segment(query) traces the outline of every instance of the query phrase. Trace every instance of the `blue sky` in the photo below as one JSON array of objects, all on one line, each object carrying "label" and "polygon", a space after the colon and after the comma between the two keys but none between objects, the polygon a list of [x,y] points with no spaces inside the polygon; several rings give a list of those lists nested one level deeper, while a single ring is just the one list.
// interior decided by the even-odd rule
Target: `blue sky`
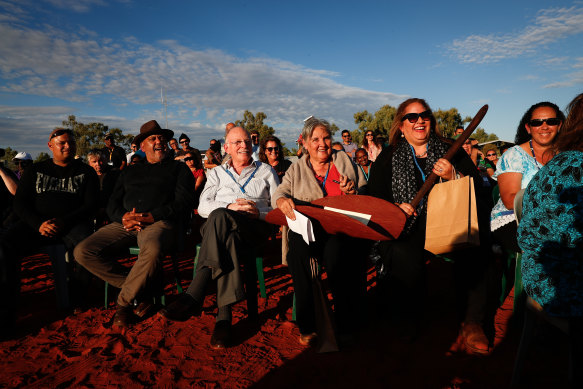
[{"label": "blue sky", "polygon": [[0,0],[0,145],[35,154],[46,150],[47,135],[71,113],[84,123],[97,121],[136,135],[141,124],[154,118],[162,125],[166,124],[159,91],[163,85],[168,105],[168,126],[176,132],[189,134],[195,147],[207,148],[209,139],[222,136],[225,123],[241,118],[245,109],[265,112],[279,137],[291,148],[305,117],[313,115],[333,121],[341,128],[355,129],[353,114],[364,109],[373,112],[386,103],[396,106],[407,97],[424,97],[433,109],[457,107],[463,116],[474,114],[485,103],[491,108],[480,126],[504,139],[512,140],[520,117],[531,104],[548,99],[563,108],[583,89],[583,1],[400,2],[362,1],[235,1],[71,0]]}]

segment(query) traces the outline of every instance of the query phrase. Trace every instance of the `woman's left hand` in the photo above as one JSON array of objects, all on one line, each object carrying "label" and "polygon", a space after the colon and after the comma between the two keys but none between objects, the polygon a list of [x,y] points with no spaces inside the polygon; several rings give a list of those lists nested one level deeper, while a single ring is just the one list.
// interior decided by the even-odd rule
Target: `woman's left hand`
[{"label": "woman's left hand", "polygon": [[354,182],[351,180],[346,176],[340,175],[340,180],[339,186],[341,191],[346,194],[355,194],[356,192]]},{"label": "woman's left hand", "polygon": [[450,180],[454,179],[454,171],[453,167],[451,163],[445,159],[441,158],[435,164],[433,168],[433,172],[443,179]]}]

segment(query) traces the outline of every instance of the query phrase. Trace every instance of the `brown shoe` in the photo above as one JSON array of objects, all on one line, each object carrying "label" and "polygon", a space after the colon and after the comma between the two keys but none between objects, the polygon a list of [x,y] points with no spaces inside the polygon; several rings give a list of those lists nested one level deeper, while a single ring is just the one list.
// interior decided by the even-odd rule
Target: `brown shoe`
[{"label": "brown shoe", "polygon": [[475,322],[462,323],[462,334],[464,339],[464,343],[467,350],[477,353],[482,354],[487,354],[489,351],[489,342],[480,324]]},{"label": "brown shoe", "polygon": [[140,318],[144,318],[150,314],[155,309],[155,305],[151,302],[143,301],[138,304],[133,311],[136,316]]},{"label": "brown shoe", "polygon": [[133,310],[133,306],[130,305],[126,306],[122,306],[117,303],[117,309],[113,319],[113,326],[124,328],[128,328],[133,324],[135,320],[135,316]]}]

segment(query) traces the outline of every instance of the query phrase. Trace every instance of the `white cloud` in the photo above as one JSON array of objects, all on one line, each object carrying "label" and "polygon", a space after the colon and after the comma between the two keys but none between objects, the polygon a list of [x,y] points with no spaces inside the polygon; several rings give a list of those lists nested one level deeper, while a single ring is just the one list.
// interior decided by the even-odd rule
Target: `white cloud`
[{"label": "white cloud", "polygon": [[543,88],[554,88],[571,87],[577,85],[583,84],[583,57],[579,57],[572,66],[573,72],[567,74],[564,80],[551,83],[544,85]]},{"label": "white cloud", "polygon": [[516,58],[523,55],[532,54],[542,47],[573,35],[583,33],[583,8],[573,7],[567,8],[552,8],[540,10],[533,23],[529,23],[529,26],[518,32],[504,34],[470,35],[464,39],[454,40],[446,49],[459,61],[465,63],[491,63],[510,58]]},{"label": "white cloud", "polygon": [[[225,123],[239,118],[244,110],[266,112],[270,126],[279,123],[278,134],[285,140],[295,139],[302,119],[311,114],[326,118],[343,127],[353,126],[352,114],[363,109],[374,110],[385,104],[397,105],[405,96],[347,86],[335,81],[339,73],[325,69],[313,69],[297,64],[272,58],[239,58],[219,50],[195,50],[170,40],[159,41],[153,44],[143,43],[132,37],[116,41],[101,38],[93,32],[84,31],[70,32],[47,27],[42,30],[9,23],[0,23],[0,36],[4,37],[0,49],[0,92],[40,96],[87,104],[105,96],[119,106],[125,105],[141,107],[160,104],[160,87],[164,86],[169,109],[168,113],[175,129],[181,126],[189,133],[187,123],[201,122],[208,126],[216,125],[215,136],[220,134]],[[152,118],[153,112],[149,107],[140,117],[132,119],[132,133],[142,123]],[[208,127],[201,126],[193,130],[207,133]],[[112,127],[117,124],[98,120]],[[0,141],[5,141],[4,135],[0,135]],[[93,1],[82,4],[98,4]]]}]

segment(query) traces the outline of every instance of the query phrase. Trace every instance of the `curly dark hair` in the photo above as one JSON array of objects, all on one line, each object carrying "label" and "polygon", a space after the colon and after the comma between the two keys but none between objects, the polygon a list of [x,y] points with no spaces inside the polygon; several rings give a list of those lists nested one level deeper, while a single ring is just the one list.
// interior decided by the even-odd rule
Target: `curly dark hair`
[{"label": "curly dark hair", "polygon": [[259,157],[261,162],[268,163],[268,160],[266,154],[265,155],[266,149],[266,145],[268,142],[272,141],[276,143],[279,150],[278,156],[277,158],[279,162],[283,161],[284,159],[284,155],[282,143],[278,137],[271,135],[261,140],[260,144]]},{"label": "curly dark hair", "polygon": [[568,105],[568,115],[561,130],[561,136],[555,143],[555,150],[559,152],[563,151],[572,150],[583,151],[583,92],[574,98]]},{"label": "curly dark hair", "polygon": [[400,104],[396,111],[390,131],[389,140],[389,144],[392,145],[396,144],[399,140],[401,136],[402,132],[400,128],[402,121],[403,117],[408,106],[413,103],[418,103],[422,105],[425,109],[431,111],[430,123],[431,127],[431,131],[434,131],[437,135],[441,135],[438,128],[436,119],[433,114],[431,109],[427,102],[423,99],[419,98],[409,98]]},{"label": "curly dark hair", "polygon": [[551,108],[555,111],[556,117],[560,119],[564,124],[565,120],[565,116],[556,104],[549,102],[539,102],[528,109],[523,116],[518,126],[516,134],[514,143],[518,145],[528,142],[531,138],[531,135],[527,131],[525,125],[531,120],[533,112],[538,108],[543,107],[547,107]]}]

